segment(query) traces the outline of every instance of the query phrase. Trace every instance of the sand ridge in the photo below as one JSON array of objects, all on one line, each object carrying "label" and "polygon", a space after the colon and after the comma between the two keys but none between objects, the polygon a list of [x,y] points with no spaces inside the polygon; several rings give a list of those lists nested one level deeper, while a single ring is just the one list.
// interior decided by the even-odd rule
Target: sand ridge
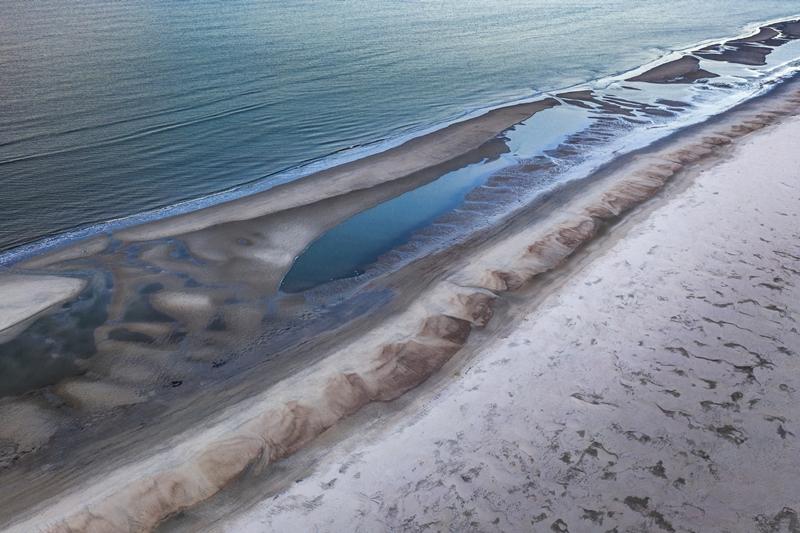
[{"label": "sand ridge", "polygon": [[390,150],[332,168],[274,188],[268,191],[190,213],[146,224],[118,232],[117,238],[127,241],[148,240],[184,234],[224,223],[246,220],[313,203],[402,178],[469,153],[495,138],[499,134],[540,111],[560,104],[554,98],[546,98],[538,101],[494,109],[481,116],[455,123],[443,129],[418,137]]}]

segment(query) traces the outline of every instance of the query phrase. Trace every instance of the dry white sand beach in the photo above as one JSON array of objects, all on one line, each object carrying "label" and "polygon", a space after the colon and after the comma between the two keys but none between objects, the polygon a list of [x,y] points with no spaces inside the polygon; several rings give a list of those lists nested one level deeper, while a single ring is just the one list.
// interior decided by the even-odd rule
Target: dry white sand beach
[{"label": "dry white sand beach", "polygon": [[450,362],[440,372],[447,376],[426,386],[400,410],[385,414],[350,436],[319,445],[315,467],[287,490],[237,512],[216,527],[224,531],[687,531],[771,532],[800,530],[800,405],[800,334],[797,321],[800,316],[800,120],[794,118],[738,142],[727,160],[679,180],[579,253],[559,275],[514,298],[506,315],[515,318],[469,340],[468,355]]}]

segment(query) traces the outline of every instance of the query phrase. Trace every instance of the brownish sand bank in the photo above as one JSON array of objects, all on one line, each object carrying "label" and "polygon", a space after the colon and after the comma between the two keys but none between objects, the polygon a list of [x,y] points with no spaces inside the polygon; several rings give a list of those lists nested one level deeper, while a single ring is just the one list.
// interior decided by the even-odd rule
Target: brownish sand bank
[{"label": "brownish sand bank", "polygon": [[628,81],[634,81],[654,83],[691,83],[698,80],[717,77],[718,75],[700,68],[700,63],[699,59],[689,56],[685,56],[678,59],[657,66],[639,75],[629,78]]},{"label": "brownish sand bank", "polygon": [[[505,306],[509,298],[557,267],[594,236],[632,208],[653,196],[674,176],[728,154],[727,144],[797,111],[800,95],[796,84],[760,101],[742,106],[717,119],[660,143],[649,151],[624,158],[620,165],[601,172],[577,195],[559,198],[559,210],[548,204],[516,216],[504,225],[505,232],[470,249],[452,253],[443,275],[429,281],[421,296],[368,332],[351,339],[318,362],[302,369],[249,399],[216,413],[210,420],[171,438],[168,446],[143,457],[114,462],[70,484],[69,492],[48,498],[4,518],[11,531],[27,531],[44,527],[54,531],[148,530],[174,514],[206,500],[248,470],[261,469],[305,445],[335,423],[371,402],[392,400],[429,377],[465,345],[472,330],[489,324],[495,308]],[[169,296],[156,305],[204,309],[208,302]],[[167,231],[152,227],[128,238]],[[196,218],[179,224],[181,228],[198,228]]]}]

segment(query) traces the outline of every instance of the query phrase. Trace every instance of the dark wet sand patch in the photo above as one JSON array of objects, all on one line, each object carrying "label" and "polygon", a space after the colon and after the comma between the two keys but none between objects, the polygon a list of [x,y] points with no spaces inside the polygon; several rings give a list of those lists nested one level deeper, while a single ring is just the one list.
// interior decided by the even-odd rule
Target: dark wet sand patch
[{"label": "dark wet sand patch", "polygon": [[[674,115],[674,110],[666,109],[646,103],[638,102],[632,100],[610,96],[600,96],[589,90],[564,92],[556,95],[569,104],[586,109],[590,109],[607,114],[633,118],[639,113],[651,116],[669,117]],[[689,105],[681,102],[673,102],[679,105],[677,110],[685,109]],[[659,100],[661,105],[668,105]]]},{"label": "dark wet sand patch", "polygon": [[761,27],[757,33],[751,36],[727,41],[723,43],[708,46],[694,52],[695,56],[705,59],[754,66],[762,66],[766,64],[766,57],[776,48],[792,40],[800,38],[800,21],[789,21],[768,26]]},{"label": "dark wet sand patch", "polygon": [[800,38],[800,20],[796,20],[792,21],[788,21],[772,24],[771,27],[781,31],[784,36],[790,39],[796,39]]},{"label": "dark wet sand patch", "polygon": [[690,56],[683,57],[657,66],[641,74],[627,79],[627,81],[634,81],[652,83],[692,83],[699,80],[718,77],[718,75],[712,72],[699,68],[700,59]]},{"label": "dark wet sand patch", "polygon": [[762,66],[766,64],[766,57],[771,53],[773,49],[769,47],[742,42],[737,44],[713,45],[697,51],[693,54],[703,59],[755,66]]},{"label": "dark wet sand patch", "polygon": [[685,108],[691,107],[691,104],[681,101],[666,99],[661,98],[657,100],[656,99],[656,103],[670,107],[686,109]]},{"label": "dark wet sand patch", "polygon": [[139,332],[129,330],[125,328],[118,328],[109,332],[108,337],[110,339],[125,342],[142,343],[149,344],[155,342],[154,338],[146,334]]},{"label": "dark wet sand patch", "polygon": [[725,44],[752,43],[757,43],[770,40],[780,35],[780,31],[771,27],[762,27],[756,35],[728,41]]}]

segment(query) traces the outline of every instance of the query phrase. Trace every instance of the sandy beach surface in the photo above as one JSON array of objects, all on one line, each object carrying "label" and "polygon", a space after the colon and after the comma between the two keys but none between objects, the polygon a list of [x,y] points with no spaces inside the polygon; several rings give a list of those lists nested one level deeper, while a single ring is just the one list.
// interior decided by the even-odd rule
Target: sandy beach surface
[{"label": "sandy beach surface", "polygon": [[0,290],[4,296],[0,304],[0,339],[7,330],[27,321],[59,303],[69,300],[79,293],[86,284],[81,280],[72,278],[51,276],[38,276],[8,275],[0,278]]},{"label": "sandy beach surface", "polygon": [[794,119],[744,140],[724,162],[677,182],[563,266],[565,272],[514,300],[505,314],[513,320],[469,341],[470,356],[441,370],[448,375],[397,411],[384,414],[362,431],[318,451],[318,463],[289,489],[239,512],[216,527],[222,531],[776,531],[799,531],[800,383],[800,288],[800,120]]}]

